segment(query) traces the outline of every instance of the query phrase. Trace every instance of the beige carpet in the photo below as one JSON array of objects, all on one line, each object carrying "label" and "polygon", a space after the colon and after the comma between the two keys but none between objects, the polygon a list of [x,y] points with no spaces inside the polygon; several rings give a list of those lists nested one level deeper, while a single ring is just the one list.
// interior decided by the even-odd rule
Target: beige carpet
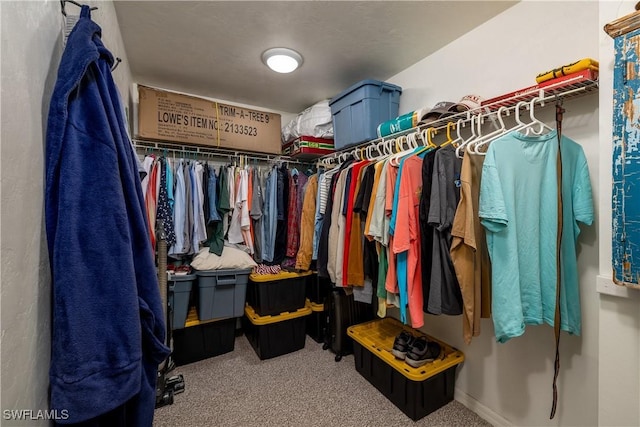
[{"label": "beige carpet", "polygon": [[335,362],[333,353],[322,350],[322,345],[307,337],[304,349],[272,359],[260,361],[244,335],[236,338],[234,352],[176,368],[172,374],[184,374],[186,388],[185,392],[175,396],[175,404],[156,409],[154,426],[226,427],[277,426],[395,426],[491,426],[487,422],[455,400],[415,423],[355,370],[353,355],[345,356],[341,362]]}]

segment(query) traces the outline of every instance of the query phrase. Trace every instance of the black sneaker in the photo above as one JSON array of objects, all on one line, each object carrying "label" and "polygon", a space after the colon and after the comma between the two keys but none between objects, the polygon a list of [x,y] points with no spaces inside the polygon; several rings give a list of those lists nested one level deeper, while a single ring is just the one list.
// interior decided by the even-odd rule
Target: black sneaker
[{"label": "black sneaker", "polygon": [[429,362],[431,362],[439,356],[441,351],[441,346],[436,342],[427,340],[426,336],[421,336],[415,339],[410,349],[406,354],[405,362],[414,368],[418,368]]},{"label": "black sneaker", "polygon": [[395,339],[392,351],[392,353],[397,359],[404,360],[407,353],[410,349],[412,345],[415,340],[415,337],[409,333],[403,330]]}]

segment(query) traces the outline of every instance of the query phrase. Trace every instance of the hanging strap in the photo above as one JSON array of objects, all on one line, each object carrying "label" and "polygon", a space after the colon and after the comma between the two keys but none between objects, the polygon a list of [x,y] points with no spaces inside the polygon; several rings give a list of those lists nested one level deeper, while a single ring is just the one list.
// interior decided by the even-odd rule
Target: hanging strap
[{"label": "hanging strap", "polygon": [[561,266],[561,247],[563,228],[563,210],[562,189],[563,185],[562,178],[562,163],[561,144],[562,124],[563,114],[565,110],[562,106],[562,101],[556,102],[556,120],[558,147],[557,158],[557,205],[558,209],[557,218],[557,225],[558,229],[557,233],[556,256],[556,301],[554,325],[555,339],[555,356],[553,386],[553,399],[550,419],[554,418],[557,406],[558,393],[557,388],[557,379],[559,374],[560,362],[559,349],[561,325],[561,307],[560,309],[562,275]]}]

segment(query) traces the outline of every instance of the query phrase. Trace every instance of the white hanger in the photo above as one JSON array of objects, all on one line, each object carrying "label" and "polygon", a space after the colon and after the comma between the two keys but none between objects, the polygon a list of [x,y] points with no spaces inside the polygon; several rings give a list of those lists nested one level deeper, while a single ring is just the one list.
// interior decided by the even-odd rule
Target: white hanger
[{"label": "white hanger", "polygon": [[529,105],[527,101],[521,101],[516,104],[515,111],[515,119],[517,123],[515,127],[510,130],[514,131],[518,131],[522,133],[527,136],[533,131],[533,126],[537,124],[536,122],[524,122],[520,117],[520,107],[526,107]]},{"label": "white hanger", "polygon": [[[414,150],[408,143],[408,139],[404,134],[396,139],[396,144],[397,152],[389,157],[389,161],[392,166],[399,166],[399,159],[403,157],[408,154]],[[407,142],[408,149],[403,149],[403,143]]]},{"label": "white hanger", "polygon": [[497,119],[500,125],[499,128],[491,132],[476,140],[473,147],[473,152],[476,154],[485,154],[480,151],[480,148],[485,146],[492,141],[498,137],[504,135],[507,131],[506,125],[505,125],[502,114],[508,110],[506,106],[501,106],[497,112]]},{"label": "white hanger", "polygon": [[464,119],[459,119],[456,123],[456,137],[452,142],[456,147],[455,153],[458,158],[462,158],[464,147],[466,143],[460,132],[462,127],[464,127],[465,123]]},{"label": "white hanger", "polygon": [[537,133],[532,127],[532,132],[536,135],[541,135],[543,132],[546,133],[553,131],[553,129],[545,123],[536,118],[534,114],[535,104],[537,101],[541,101],[543,106],[544,99],[540,97],[534,97],[531,101],[529,105],[530,117],[532,124],[539,124],[540,128]]},{"label": "white hanger", "polygon": [[[482,132],[481,127],[483,121],[483,117],[482,113],[478,114],[479,115],[472,116],[471,125],[472,134],[470,138],[465,141],[465,145],[467,153],[473,153],[473,145],[476,141],[476,140],[482,136]],[[474,117],[476,118],[474,123]]]},{"label": "white hanger", "polygon": [[417,139],[418,135],[418,131],[407,135],[408,142],[410,147],[415,150],[419,145]]}]

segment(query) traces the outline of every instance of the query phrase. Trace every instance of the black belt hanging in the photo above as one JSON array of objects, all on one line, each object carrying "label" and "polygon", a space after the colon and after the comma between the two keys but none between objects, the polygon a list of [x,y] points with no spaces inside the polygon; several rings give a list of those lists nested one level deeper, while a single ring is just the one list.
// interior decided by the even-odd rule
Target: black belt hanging
[{"label": "black belt hanging", "polygon": [[558,147],[557,158],[557,190],[558,188],[557,203],[558,208],[557,217],[557,223],[558,229],[557,234],[556,257],[556,303],[554,324],[555,338],[555,356],[553,386],[553,399],[550,419],[554,418],[557,406],[558,391],[557,390],[557,380],[559,373],[560,363],[559,348],[561,325],[561,306],[560,308],[562,275],[561,268],[561,247],[563,228],[563,210],[562,189],[563,185],[562,176],[562,163],[561,144],[562,124],[563,114],[565,111],[562,105],[562,101],[556,102],[556,120]]}]

